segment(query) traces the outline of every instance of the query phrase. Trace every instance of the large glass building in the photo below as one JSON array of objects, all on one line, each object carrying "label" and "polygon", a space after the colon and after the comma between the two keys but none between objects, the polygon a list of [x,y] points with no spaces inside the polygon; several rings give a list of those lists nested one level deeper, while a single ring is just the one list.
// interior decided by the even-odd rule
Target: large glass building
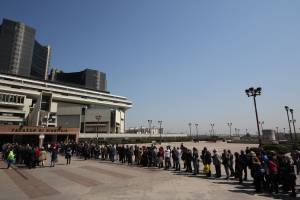
[{"label": "large glass building", "polygon": [[66,73],[60,70],[56,69],[52,69],[48,79],[54,82],[58,82],[75,86],[78,86],[94,90],[105,92],[107,92],[107,87],[106,74],[97,70],[90,69],[86,69],[82,71],[78,72],[74,72]]},{"label": "large glass building", "polygon": [[47,77],[48,69],[50,58],[50,47],[39,44],[35,39],[36,30],[28,26],[21,22],[18,22],[6,19],[2,19],[4,20],[0,26],[0,72],[10,74],[22,76],[27,77],[32,77],[45,80]]}]

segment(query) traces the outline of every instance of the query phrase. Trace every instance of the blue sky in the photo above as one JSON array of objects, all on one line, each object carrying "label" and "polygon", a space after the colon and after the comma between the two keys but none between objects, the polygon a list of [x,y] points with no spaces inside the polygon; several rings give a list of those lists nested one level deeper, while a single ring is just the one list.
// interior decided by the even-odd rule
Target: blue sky
[{"label": "blue sky", "polygon": [[147,120],[163,120],[163,126],[170,132],[188,132],[188,122],[199,123],[200,134],[208,131],[212,122],[218,134],[228,132],[227,122],[233,122],[232,128],[247,129],[254,134],[256,130],[255,118],[252,100],[245,95],[244,90],[251,86],[261,86],[263,90],[262,95],[257,98],[260,120],[264,121],[264,128],[288,128],[284,105],[288,105],[295,109],[295,119],[300,115],[300,86],[299,82],[300,68],[300,1],[261,1],[215,0],[211,1],[175,0],[114,0],[106,1],[94,0],[87,1],[73,0],[33,1],[2,0],[0,4],[0,17],[21,21],[37,29],[37,39],[44,44],[50,44],[53,49],[51,66],[58,67],[66,71],[77,71],[86,67],[98,69],[107,73],[108,87],[111,93],[125,96],[134,102],[134,107],[127,112],[127,128],[143,125],[147,126]]}]

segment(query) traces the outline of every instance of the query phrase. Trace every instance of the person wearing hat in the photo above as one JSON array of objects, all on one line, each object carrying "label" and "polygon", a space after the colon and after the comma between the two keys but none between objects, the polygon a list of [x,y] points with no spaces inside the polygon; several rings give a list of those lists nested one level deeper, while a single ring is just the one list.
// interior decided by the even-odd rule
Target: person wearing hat
[{"label": "person wearing hat", "polygon": [[221,165],[222,159],[221,161],[221,156],[218,154],[216,149],[214,149],[213,152],[212,161],[213,159],[213,164],[215,167],[216,175],[215,173],[215,178],[220,178],[221,176]]},{"label": "person wearing hat", "polygon": [[262,186],[264,175],[264,170],[261,165],[261,161],[259,159],[253,151],[250,152],[251,158],[251,168],[253,176],[255,189],[257,193],[261,193],[262,191]]}]

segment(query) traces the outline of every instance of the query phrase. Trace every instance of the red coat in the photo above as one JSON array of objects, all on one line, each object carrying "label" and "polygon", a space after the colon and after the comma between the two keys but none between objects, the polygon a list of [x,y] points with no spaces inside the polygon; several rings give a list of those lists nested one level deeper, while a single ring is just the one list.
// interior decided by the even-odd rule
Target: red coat
[{"label": "red coat", "polygon": [[268,165],[269,171],[272,173],[277,173],[278,171],[278,166],[274,161],[270,160],[269,159]]}]

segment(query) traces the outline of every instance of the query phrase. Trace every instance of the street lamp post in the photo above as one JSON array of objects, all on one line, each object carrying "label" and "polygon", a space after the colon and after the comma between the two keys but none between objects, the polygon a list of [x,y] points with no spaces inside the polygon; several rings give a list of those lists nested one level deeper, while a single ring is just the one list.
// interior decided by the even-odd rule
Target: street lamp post
[{"label": "street lamp post", "polygon": [[294,110],[292,109],[290,109],[292,120],[294,131],[294,136],[295,134],[294,138],[295,136],[295,142],[297,139],[296,131],[295,124],[296,120],[294,118],[294,114],[293,116]]},{"label": "street lamp post", "polygon": [[291,141],[293,140],[291,128],[290,120],[289,116],[289,112],[287,111],[289,111],[289,107],[287,106],[284,107],[287,113],[288,122],[289,126],[289,130]]},{"label": "street lamp post", "polygon": [[98,142],[98,131],[99,133],[98,128],[99,127],[102,116],[100,115],[96,115],[95,117],[98,123],[96,127],[97,137],[97,144]]},{"label": "street lamp post", "polygon": [[245,90],[246,93],[248,97],[253,97],[254,104],[256,117],[257,128],[258,132],[259,145],[260,147],[262,143],[261,141],[261,137],[259,123],[257,110],[256,101],[256,96],[261,95],[262,88],[260,87],[256,88],[256,89],[252,87],[250,88]]},{"label": "street lamp post", "polygon": [[160,139],[160,145],[162,142],[162,122],[164,121],[160,120],[157,122],[159,123],[159,127]]},{"label": "street lamp post", "polygon": [[190,138],[191,136],[191,129],[192,123],[188,123],[189,128],[190,132]]},{"label": "street lamp post", "polygon": [[213,123],[210,124],[212,128],[211,131],[212,129],[212,134],[214,137],[214,128],[215,124]]},{"label": "street lamp post", "polygon": [[196,130],[196,136],[198,139],[198,124],[197,123],[195,124]]},{"label": "street lamp post", "polygon": [[263,133],[263,127],[264,121],[259,121],[259,123],[261,126],[261,130]]},{"label": "street lamp post", "polygon": [[230,140],[231,138],[231,132],[232,122],[228,122],[227,125],[229,126],[229,130],[230,132],[229,131],[230,135]]},{"label": "street lamp post", "polygon": [[152,120],[148,120],[149,128],[149,137],[151,137],[151,128]]}]

